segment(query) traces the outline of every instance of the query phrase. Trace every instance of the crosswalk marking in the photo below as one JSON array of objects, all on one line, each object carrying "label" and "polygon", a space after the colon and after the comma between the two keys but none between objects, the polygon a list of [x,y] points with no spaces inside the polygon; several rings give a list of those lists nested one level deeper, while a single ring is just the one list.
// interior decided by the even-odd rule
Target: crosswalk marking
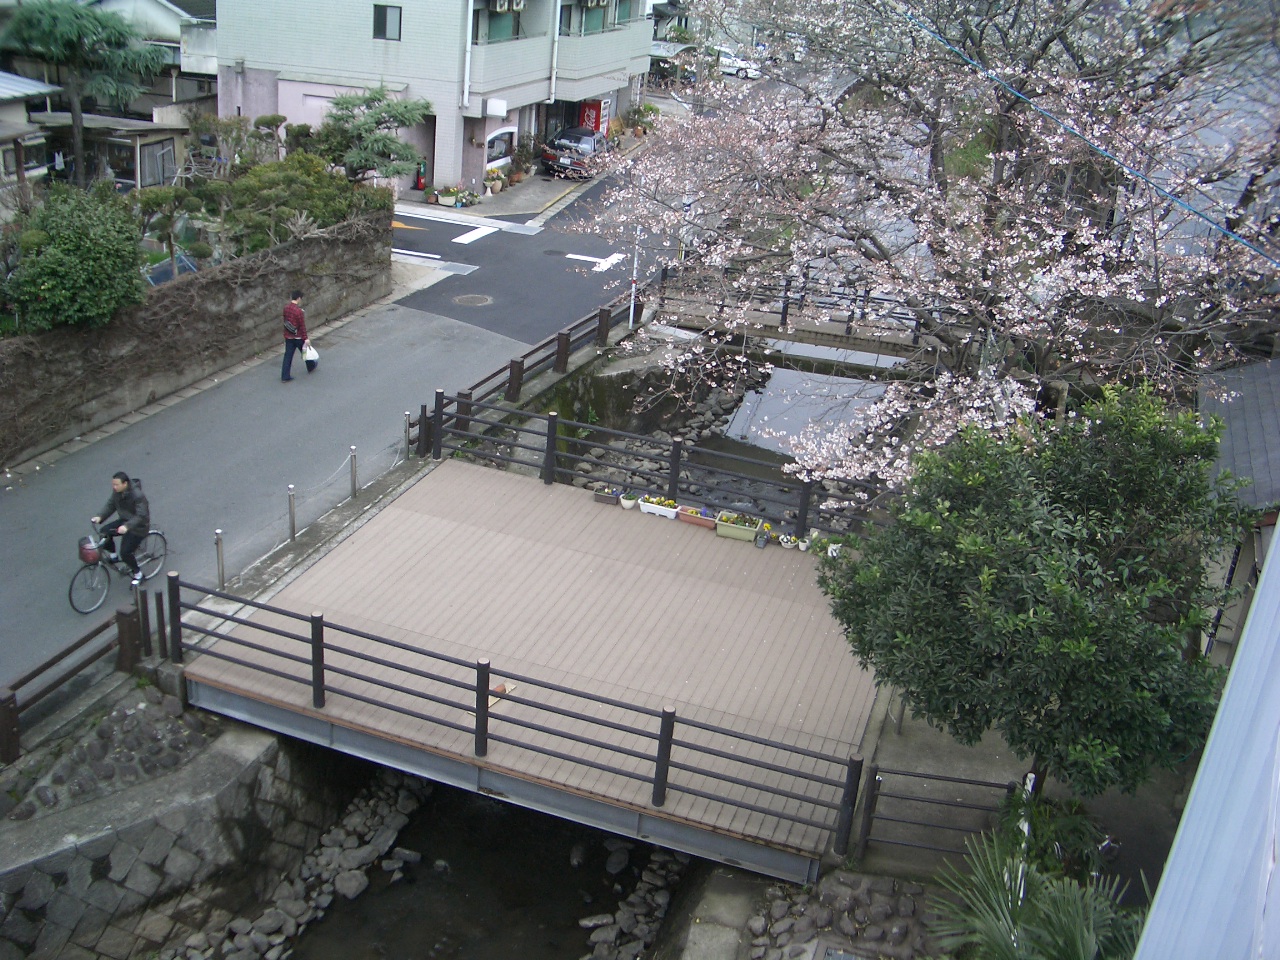
[{"label": "crosswalk marking", "polygon": [[497,232],[496,228],[488,227],[478,227],[458,237],[454,238],[452,242],[463,244],[468,244],[494,233]]}]

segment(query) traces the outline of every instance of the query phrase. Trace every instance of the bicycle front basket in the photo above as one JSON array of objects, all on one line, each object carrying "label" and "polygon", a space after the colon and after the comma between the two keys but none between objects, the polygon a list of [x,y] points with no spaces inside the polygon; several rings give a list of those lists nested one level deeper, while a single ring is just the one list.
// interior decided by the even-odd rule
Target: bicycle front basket
[{"label": "bicycle front basket", "polygon": [[86,536],[79,539],[79,555],[82,562],[87,563],[97,563],[100,559],[100,554],[94,539]]}]

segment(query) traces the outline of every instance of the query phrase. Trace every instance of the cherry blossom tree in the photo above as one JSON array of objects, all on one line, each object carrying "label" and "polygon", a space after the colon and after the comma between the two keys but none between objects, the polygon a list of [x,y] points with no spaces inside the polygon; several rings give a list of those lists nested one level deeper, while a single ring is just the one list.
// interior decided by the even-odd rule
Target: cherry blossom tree
[{"label": "cherry blossom tree", "polygon": [[993,4],[960,0],[913,9],[888,0],[738,0],[697,9],[708,41],[751,33],[805,46],[802,65],[782,59],[772,80],[754,84],[703,80],[688,118],[663,117],[643,150],[624,160],[597,227],[629,245],[637,232],[679,276],[665,305],[673,312],[700,307],[718,320],[717,331],[669,353],[673,390],[733,377],[744,369],[738,336],[755,334],[757,313],[803,291],[806,315],[896,342],[913,360],[854,420],[791,438],[801,474],[870,480],[892,488],[907,478],[913,452],[943,444],[968,424],[1001,430],[1032,409],[1051,414],[1113,382],[1147,381],[1168,396],[1187,396],[1204,373],[1271,350],[1276,331],[1280,212],[1280,92],[1274,4],[1235,0],[1209,5],[1170,0],[1152,6],[1082,0]]}]

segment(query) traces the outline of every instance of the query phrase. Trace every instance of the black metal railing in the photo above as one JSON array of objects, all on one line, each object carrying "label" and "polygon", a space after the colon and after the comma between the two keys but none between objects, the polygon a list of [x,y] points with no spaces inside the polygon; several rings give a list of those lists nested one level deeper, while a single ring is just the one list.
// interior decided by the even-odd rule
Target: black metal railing
[{"label": "black metal railing", "polygon": [[[988,828],[991,820],[1000,810],[1001,801],[1017,789],[1017,782],[1004,783],[887,768],[872,764],[867,768],[867,780],[855,858],[861,858],[869,842],[897,845],[949,854],[964,855],[964,848],[926,842],[933,829],[969,835],[977,834]],[[920,784],[926,782],[953,785],[963,789],[950,791],[947,797],[932,796]],[[911,839],[891,835],[884,827],[896,823],[911,828]],[[891,812],[879,809],[882,798],[894,802]],[[974,815],[959,819],[954,815],[957,811]],[[958,792],[966,793],[968,798],[954,796]],[[886,788],[885,777],[894,781]]]},{"label": "black metal railing", "polygon": [[[832,833],[834,849],[842,853],[848,846],[862,768],[860,756],[838,756],[678,714],[672,705],[659,709],[574,688],[528,673],[502,669],[487,659],[464,660],[327,620],[321,613],[304,614],[184,581],[170,572],[167,587],[169,611],[168,657],[179,664],[191,653],[242,667],[309,691],[311,710],[322,711],[336,697],[370,705],[407,719],[470,736],[474,757],[487,757],[491,743],[648,785],[648,804],[663,809],[671,793],[689,796]],[[281,618],[281,626],[201,605],[210,596]],[[602,707],[607,717],[591,712]]]},{"label": "black metal railing", "polygon": [[559,482],[598,488],[613,487],[675,500],[682,505],[751,512],[781,531],[841,535],[871,521],[865,505],[879,492],[869,484],[852,482],[837,490],[789,477],[776,462],[721,452],[707,453],[677,437],[669,441],[559,418],[557,414],[535,414],[476,399],[464,393],[451,398],[439,389],[429,413],[424,404],[417,454],[424,457],[466,456],[501,467],[519,466],[538,474],[545,483]]}]

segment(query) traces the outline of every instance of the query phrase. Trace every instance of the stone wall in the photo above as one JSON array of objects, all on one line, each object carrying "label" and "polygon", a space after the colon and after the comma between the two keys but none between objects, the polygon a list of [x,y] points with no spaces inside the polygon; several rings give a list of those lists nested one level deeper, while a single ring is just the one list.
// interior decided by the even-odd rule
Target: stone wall
[{"label": "stone wall", "polygon": [[205,749],[201,763],[186,765],[162,777],[80,805],[62,815],[2,823],[0,837],[0,959],[37,958],[143,957],[153,954],[174,937],[230,918],[236,905],[191,896],[190,891],[255,866],[258,870],[242,883],[244,899],[257,899],[309,852],[369,775],[363,763],[236,725]]},{"label": "stone wall", "polygon": [[66,328],[0,341],[0,467],[13,465],[195,383],[235,363],[281,345],[281,311],[293,288],[303,290],[309,329],[363,307],[390,292],[391,213],[385,212],[335,226],[269,250],[192,274],[150,290],[145,302],[98,329]]}]

